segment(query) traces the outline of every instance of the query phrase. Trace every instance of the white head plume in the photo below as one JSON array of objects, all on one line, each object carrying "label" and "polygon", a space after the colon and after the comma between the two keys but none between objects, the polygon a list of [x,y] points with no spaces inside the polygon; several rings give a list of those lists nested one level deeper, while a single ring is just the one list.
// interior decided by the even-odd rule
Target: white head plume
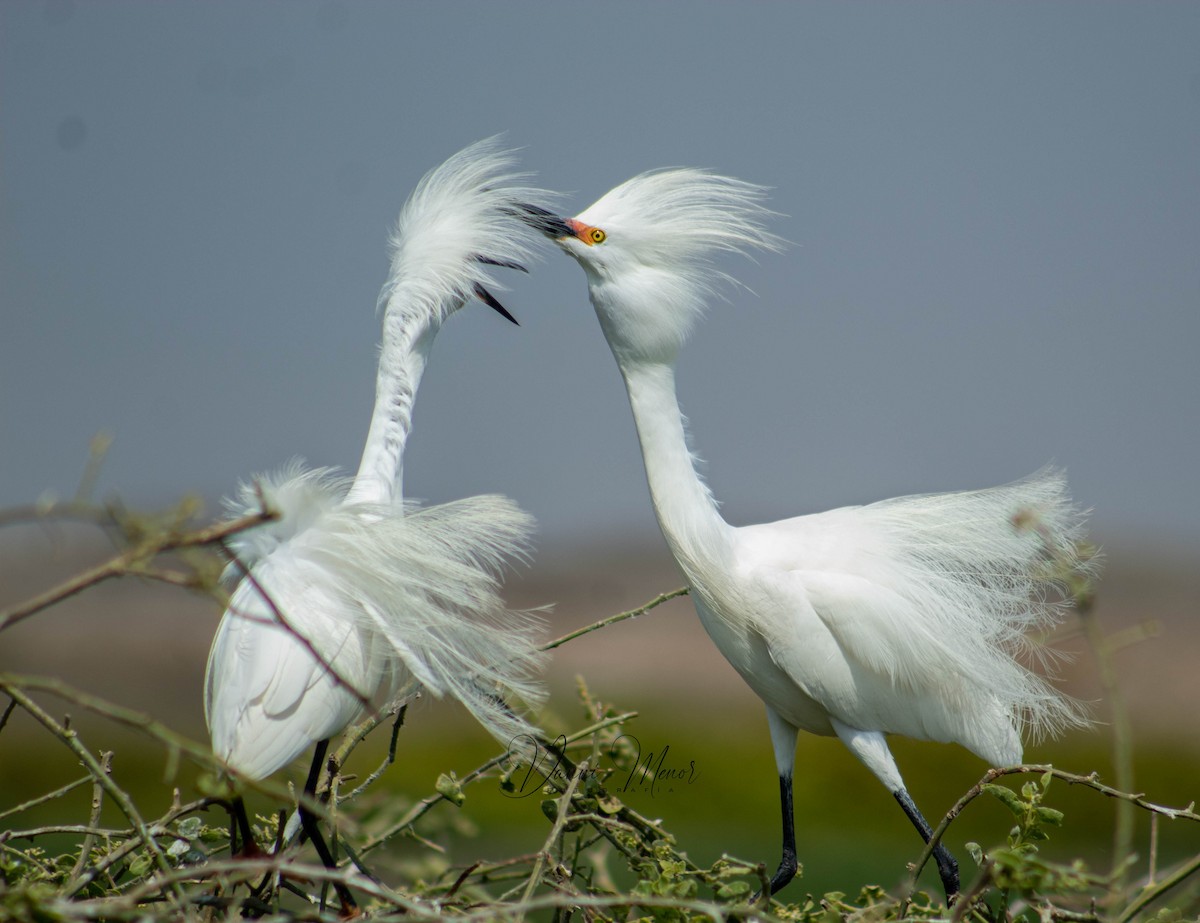
[{"label": "white head plume", "polygon": [[753,248],[780,250],[785,242],[763,228],[773,213],[763,205],[767,188],[694,168],[674,168],[643,173],[614,188],[574,219],[578,225],[602,230],[605,239],[597,244],[579,236],[562,238],[558,242],[581,263],[587,273],[593,303],[615,353],[646,358],[669,358],[680,348],[720,281],[733,281],[712,262],[722,252],[744,253]]}]

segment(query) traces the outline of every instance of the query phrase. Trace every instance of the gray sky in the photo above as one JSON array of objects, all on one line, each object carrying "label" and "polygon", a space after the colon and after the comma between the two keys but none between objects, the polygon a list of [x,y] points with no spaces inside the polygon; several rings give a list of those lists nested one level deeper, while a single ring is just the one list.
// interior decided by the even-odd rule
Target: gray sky
[{"label": "gray sky", "polygon": [[[1051,460],[1065,466],[1103,541],[1200,540],[1200,359],[1200,4],[466,3],[6,2],[0,21],[0,505],[74,489],[93,432],[116,434],[100,486],[136,504],[161,504],[191,490],[216,499],[243,478],[301,455],[311,463],[354,469],[370,412],[386,232],[419,175],[467,143],[503,130],[543,185],[567,192],[575,213],[616,183],[653,166],[700,165],[771,186],[788,252],[726,266],[751,288],[714,307],[682,358],[680,391],[709,480],[729,519],[740,524],[907,492],[983,486],[1017,478]],[[420,394],[406,468],[407,492],[434,501],[485,491],[508,492],[534,513],[551,539],[655,533],[626,398],[573,262],[550,251],[531,277],[514,277],[505,302],[522,320],[520,330],[474,305],[443,330]]]}]

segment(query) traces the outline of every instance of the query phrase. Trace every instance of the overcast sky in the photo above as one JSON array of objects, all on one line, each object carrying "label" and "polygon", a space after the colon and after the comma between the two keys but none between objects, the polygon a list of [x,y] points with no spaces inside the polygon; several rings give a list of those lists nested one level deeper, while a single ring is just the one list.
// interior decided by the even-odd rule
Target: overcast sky
[{"label": "overcast sky", "polygon": [[[669,3],[3,2],[0,22],[0,505],[73,490],[94,432],[116,435],[99,487],[134,504],[162,504],[190,491],[217,499],[243,478],[297,457],[353,470],[370,414],[387,230],[418,177],[466,143],[503,131],[544,185],[568,193],[566,210],[576,213],[615,184],[650,167],[700,165],[773,187],[774,230],[794,244],[785,253],[726,264],[750,289],[714,306],[681,359],[680,392],[708,478],[730,521],[744,523],[909,492],[984,486],[1017,478],[1051,461],[1064,465],[1102,540],[1124,544],[1155,538],[1200,544],[1200,8],[1198,4]],[[538,517],[549,539],[655,534],[628,404],[575,264],[549,249],[531,277],[514,276],[504,302],[522,321],[518,329],[476,304],[444,328],[419,395],[405,490],[433,502],[490,490],[511,494]]]}]

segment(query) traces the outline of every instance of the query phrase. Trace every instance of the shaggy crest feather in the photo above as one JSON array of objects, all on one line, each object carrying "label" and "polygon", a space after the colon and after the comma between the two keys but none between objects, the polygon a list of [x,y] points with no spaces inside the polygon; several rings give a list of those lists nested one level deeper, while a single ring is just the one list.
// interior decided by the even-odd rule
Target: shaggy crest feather
[{"label": "shaggy crest feather", "polygon": [[[637,296],[643,290],[652,290],[655,301],[653,322],[670,328],[647,338],[631,334],[630,339],[648,340],[657,348],[659,336],[678,349],[721,283],[736,281],[717,267],[713,259],[723,252],[744,253],[755,248],[778,251],[786,242],[765,230],[765,223],[776,214],[763,206],[767,188],[690,167],[646,172],[619,185],[577,216],[577,220],[605,230],[607,242],[590,248],[580,244],[567,246],[589,273],[596,308],[607,330],[622,327],[622,323],[650,325],[650,310]],[[618,282],[626,297],[607,291],[607,285]]]},{"label": "shaggy crest feather", "polygon": [[240,534],[229,543],[235,558],[226,575],[237,582],[210,652],[204,703],[215,752],[229,766],[253,778],[268,775],[361,717],[365,710],[421,687],[433,695],[457,698],[504,745],[533,729],[505,700],[537,704],[542,694],[536,678],[545,660],[536,647],[542,624],[534,613],[508,611],[500,595],[500,578],[510,562],[526,560],[534,521],[511,501],[497,496],[476,497],[426,508],[402,502],[402,456],[411,426],[412,405],[434,336],[443,321],[485,286],[494,286],[488,265],[514,265],[529,259],[534,232],[524,220],[526,204],[546,203],[549,195],[531,188],[513,171],[513,157],[492,138],[463,150],[426,175],[403,208],[392,242],[392,267],[379,302],[385,315],[374,411],[359,470],[353,480],[293,462],[278,473],[244,485],[227,505],[232,514],[272,509],[280,519]]},{"label": "shaggy crest feather", "polygon": [[423,177],[403,207],[389,241],[392,269],[379,297],[379,308],[399,310],[408,315],[443,320],[469,298],[476,284],[488,288],[501,288],[488,264],[523,264],[533,259],[540,236],[528,223],[518,220],[526,205],[546,206],[555,198],[552,194],[528,185],[529,174],[515,171],[515,153],[501,148],[499,135],[468,146]]}]

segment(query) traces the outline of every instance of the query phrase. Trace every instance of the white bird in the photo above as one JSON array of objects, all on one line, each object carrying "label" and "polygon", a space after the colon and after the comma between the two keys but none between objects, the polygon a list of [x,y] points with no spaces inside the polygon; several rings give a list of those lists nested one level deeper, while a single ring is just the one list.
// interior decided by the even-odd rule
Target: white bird
[{"label": "white bird", "polygon": [[[543,216],[543,229],[585,269],[590,298],[628,390],[654,508],[664,537],[687,582],[699,619],[717,647],[765,704],[780,782],[784,854],[770,885],[773,894],[789,882],[797,870],[792,802],[792,782],[798,731],[837,736],[893,794],[927,842],[932,832],[908,793],[887,745],[886,734],[961,744],[995,766],[1017,764],[1022,758],[1022,730],[1049,734],[1085,722],[1081,710],[1015,658],[1031,646],[1025,632],[1046,627],[1059,617],[1048,555],[1078,563],[1076,547],[1084,523],[1067,496],[1062,475],[1049,469],[1007,486],[978,491],[905,497],[735,529],[725,522],[695,467],[676,395],[675,366],[679,350],[723,274],[710,262],[719,252],[778,248],[782,241],[765,231],[764,188],[691,168],[644,173],[613,189],[573,220]],[[940,844],[934,854],[948,899],[958,892],[957,864]],[[1036,528],[1018,528],[1018,516],[1035,517]]]},{"label": "white bird", "polygon": [[[512,319],[489,292],[488,266],[521,267],[538,235],[529,224],[525,204],[545,200],[545,194],[525,186],[512,155],[490,139],[465,148],[423,178],[401,211],[391,242],[391,271],[379,298],[383,329],[374,409],[358,472],[353,479],[339,478],[327,469],[303,470],[294,464],[279,474],[244,486],[230,507],[235,514],[267,507],[279,513],[279,520],[238,535],[231,543],[235,558],[227,573],[239,580],[215,635],[207,666],[204,707],[216,757],[239,774],[256,780],[277,771],[317,744],[309,787],[313,786],[328,740],[372,709],[413,688],[458,699],[503,744],[530,728],[505,702],[506,697],[533,703],[541,697],[536,677],[544,660],[536,646],[541,621],[531,614],[508,612],[499,595],[499,576],[508,562],[525,558],[533,520],[506,497],[482,495],[424,509],[403,502],[402,462],[417,388],[440,325],[474,295]],[[306,830],[320,850],[314,824],[301,809]]]}]

